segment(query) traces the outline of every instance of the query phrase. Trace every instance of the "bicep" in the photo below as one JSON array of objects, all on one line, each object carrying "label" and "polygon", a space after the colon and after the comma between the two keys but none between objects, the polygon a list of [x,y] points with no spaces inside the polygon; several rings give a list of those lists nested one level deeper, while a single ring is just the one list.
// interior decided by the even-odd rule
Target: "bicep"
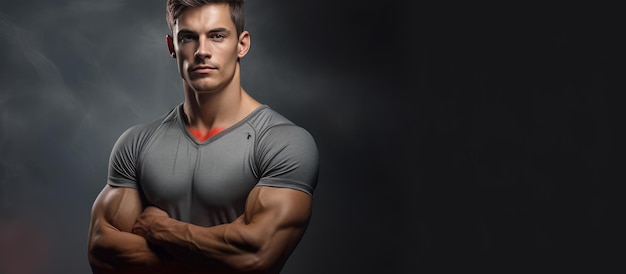
[{"label": "bicep", "polygon": [[[164,260],[151,249],[144,238],[131,232],[137,218],[142,211],[144,207],[138,191],[134,188],[116,187],[106,185],[93,203],[88,244],[88,259],[94,273],[167,273],[172,267],[180,270],[180,266],[177,262]],[[187,273],[183,271],[178,273]]]},{"label": "bicep", "polygon": [[254,242],[253,245],[259,247],[261,252],[265,252],[271,257],[277,256],[282,257],[291,253],[303,235],[309,222],[311,214],[312,199],[310,195],[298,190],[287,188],[257,186],[251,192],[248,197],[244,218],[247,227],[250,234],[247,238]]},{"label": "bicep", "polygon": [[93,204],[88,236],[88,257],[94,273],[107,273],[112,272],[116,273],[127,268],[132,271],[132,267],[136,265],[143,267],[149,263],[158,261],[147,246],[147,242],[140,236],[130,233],[135,222],[143,207],[138,191],[132,188],[120,187],[113,187],[107,185],[100,193]]},{"label": "bicep", "polygon": [[137,189],[125,187],[114,187],[106,185],[95,200],[92,209],[92,225],[99,224],[109,225],[114,229],[126,232],[130,232],[135,222],[137,217],[143,211],[143,206]]},{"label": "bicep", "polygon": [[130,234],[137,217],[142,212],[142,202],[136,189],[123,187],[114,187],[106,185],[96,198],[92,207],[88,238],[88,246],[90,254],[99,250],[111,250],[124,245],[125,243],[134,244],[137,240],[135,236]]},{"label": "bicep", "polygon": [[256,186],[250,193],[247,200],[245,214],[247,223],[261,222],[271,222],[276,224],[293,225],[301,224],[308,221],[311,213],[311,199],[310,195],[302,191],[289,188],[262,186]]}]

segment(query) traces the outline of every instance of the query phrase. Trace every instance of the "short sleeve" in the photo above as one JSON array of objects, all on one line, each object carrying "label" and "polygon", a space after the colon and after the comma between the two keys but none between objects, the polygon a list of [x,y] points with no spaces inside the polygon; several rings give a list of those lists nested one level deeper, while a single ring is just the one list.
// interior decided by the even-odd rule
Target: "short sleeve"
[{"label": "short sleeve", "polygon": [[107,184],[115,186],[137,188],[137,162],[139,150],[138,149],[138,131],[137,126],[128,129],[118,138],[112,150],[109,161],[108,174]]},{"label": "short sleeve", "polygon": [[266,186],[290,188],[302,191],[312,196],[317,184],[318,176],[318,149],[314,139],[310,133],[303,128],[292,124],[284,124],[271,127],[260,138],[256,153],[258,158],[260,179],[257,186]]}]

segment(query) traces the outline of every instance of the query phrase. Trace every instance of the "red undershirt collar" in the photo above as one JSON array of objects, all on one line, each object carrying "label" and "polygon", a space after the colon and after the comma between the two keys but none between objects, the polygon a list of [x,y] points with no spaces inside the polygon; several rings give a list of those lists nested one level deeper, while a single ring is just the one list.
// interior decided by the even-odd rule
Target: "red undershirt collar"
[{"label": "red undershirt collar", "polygon": [[199,129],[187,127],[189,131],[194,137],[194,138],[200,142],[203,142],[207,140],[213,136],[223,131],[223,128],[219,127],[215,127],[204,133],[202,133]]}]

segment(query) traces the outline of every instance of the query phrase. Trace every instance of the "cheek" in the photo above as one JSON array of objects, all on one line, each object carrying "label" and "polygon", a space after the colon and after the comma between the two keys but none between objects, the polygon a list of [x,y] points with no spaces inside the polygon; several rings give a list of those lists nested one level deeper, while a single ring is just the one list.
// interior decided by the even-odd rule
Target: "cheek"
[{"label": "cheek", "polygon": [[193,60],[194,53],[190,45],[180,45],[177,50],[176,52],[177,60],[179,68],[185,68],[189,67],[190,62],[194,61]]},{"label": "cheek", "polygon": [[189,63],[188,61],[183,59],[179,61],[179,68],[184,71],[188,71],[187,70],[189,67]]},{"label": "cheek", "polygon": [[178,60],[178,65],[179,71],[181,75],[182,76],[186,78],[188,75],[188,69],[190,65],[189,61],[181,58],[181,59]]}]

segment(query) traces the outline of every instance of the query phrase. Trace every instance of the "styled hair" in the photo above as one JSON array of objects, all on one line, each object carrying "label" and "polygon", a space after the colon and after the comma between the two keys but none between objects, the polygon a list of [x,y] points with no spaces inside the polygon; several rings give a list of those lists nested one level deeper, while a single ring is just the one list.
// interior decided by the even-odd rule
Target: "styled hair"
[{"label": "styled hair", "polygon": [[244,30],[244,9],[243,0],[167,0],[166,9],[166,19],[171,32],[173,32],[175,22],[180,16],[187,8],[199,7],[206,4],[215,3],[228,3],[232,20],[236,28],[237,33],[238,37]]}]

